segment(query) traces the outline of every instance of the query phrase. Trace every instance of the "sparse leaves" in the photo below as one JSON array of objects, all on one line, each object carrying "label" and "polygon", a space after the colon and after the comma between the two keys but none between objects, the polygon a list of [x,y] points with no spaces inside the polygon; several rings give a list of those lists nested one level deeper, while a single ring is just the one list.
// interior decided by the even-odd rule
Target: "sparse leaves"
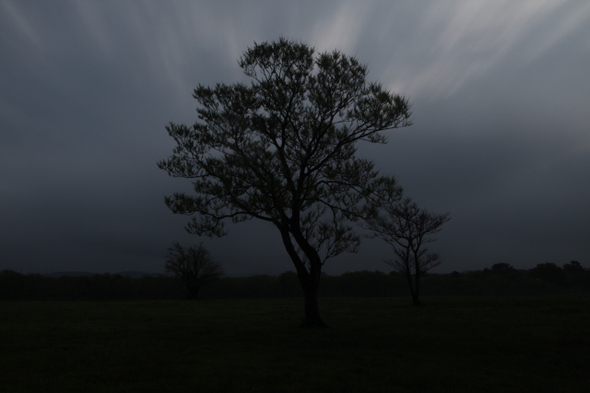
[{"label": "sparse leaves", "polygon": [[166,199],[166,203],[175,213],[194,214],[192,222],[186,227],[192,233],[218,236],[225,234],[223,222],[229,220],[236,222],[254,218],[273,223],[279,230],[286,248],[297,269],[301,280],[312,274],[317,282],[324,260],[346,251],[356,251],[359,241],[350,223],[374,213],[377,205],[385,193],[393,200],[400,199],[401,189],[392,177],[381,177],[372,162],[355,157],[357,140],[384,144],[385,136],[380,132],[410,125],[409,104],[405,98],[388,92],[380,84],[366,82],[367,67],[338,51],[317,54],[311,46],[283,39],[275,42],[256,44],[245,52],[238,64],[252,80],[250,85],[238,83],[232,85],[218,84],[214,87],[197,86],[193,95],[197,102],[198,121],[191,127],[172,123],[166,128],[177,144],[172,156],[157,165],[173,176],[193,179],[194,195],[176,194]]},{"label": "sparse leaves", "polygon": [[385,139],[380,131],[409,125],[409,105],[404,98],[388,92],[379,84],[365,82],[367,69],[355,59],[338,52],[317,54],[307,45],[282,39],[277,42],[257,44],[246,52],[238,64],[253,81],[250,87],[239,83],[232,85],[218,84],[213,88],[198,85],[193,94],[199,105],[197,111],[199,120],[192,128],[172,123],[166,128],[177,144],[171,157],[158,165],[173,176],[193,179],[195,195],[175,194],[165,202],[175,213],[196,214],[187,229],[197,234],[223,235],[223,221],[229,219],[236,222],[251,218],[258,218],[293,231],[300,231],[308,242],[327,249],[325,255],[334,256],[345,250],[355,250],[356,246],[347,247],[342,244],[345,240],[357,243],[355,236],[343,236],[353,229],[342,223],[366,215],[374,195],[386,182],[398,198],[401,191],[392,177],[385,181],[376,171],[372,162],[357,158],[355,143],[360,140],[383,143]]},{"label": "sparse leaves", "polygon": [[396,270],[406,275],[412,296],[415,304],[419,304],[418,296],[419,292],[419,281],[421,276],[440,264],[439,254],[430,252],[424,245],[435,240],[431,236],[441,230],[442,225],[450,220],[450,213],[440,214],[432,213],[420,207],[409,198],[405,198],[401,201],[382,205],[380,210],[372,217],[365,220],[364,228],[371,230],[371,237],[378,237],[390,245],[396,257],[385,262]]}]

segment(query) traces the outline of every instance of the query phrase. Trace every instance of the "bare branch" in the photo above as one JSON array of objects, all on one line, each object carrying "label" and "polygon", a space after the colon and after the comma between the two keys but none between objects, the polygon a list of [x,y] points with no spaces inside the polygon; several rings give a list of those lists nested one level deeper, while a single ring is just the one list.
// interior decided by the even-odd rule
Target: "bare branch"
[{"label": "bare branch", "polygon": [[182,247],[177,241],[168,250],[167,258],[165,266],[166,271],[175,274],[186,286],[188,293],[187,297],[191,299],[197,298],[199,290],[205,285],[216,279],[223,274],[223,270],[222,265],[214,261],[209,251],[201,244],[187,248]]},{"label": "bare branch", "polygon": [[424,244],[434,241],[431,236],[441,230],[442,225],[450,220],[450,214],[435,214],[419,207],[407,197],[399,202],[382,206],[381,211],[372,217],[366,219],[363,227],[371,231],[370,237],[377,237],[383,240],[391,246],[397,259],[385,262],[396,270],[406,275],[412,296],[415,304],[419,304],[419,283],[420,277],[441,263],[438,253],[429,253]]}]

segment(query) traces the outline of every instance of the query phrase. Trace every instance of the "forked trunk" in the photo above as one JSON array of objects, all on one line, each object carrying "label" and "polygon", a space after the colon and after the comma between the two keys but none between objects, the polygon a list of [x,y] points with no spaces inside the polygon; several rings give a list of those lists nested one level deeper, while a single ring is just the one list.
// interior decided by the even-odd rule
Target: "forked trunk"
[{"label": "forked trunk", "polygon": [[308,243],[307,244],[300,233],[297,234],[302,238],[300,246],[305,246],[306,255],[309,261],[309,271],[300,257],[295,248],[292,241],[291,236],[286,227],[279,227],[285,247],[293,262],[297,272],[300,284],[304,293],[304,319],[301,327],[306,328],[318,328],[327,326],[322,320],[319,313],[318,294],[319,283],[321,275],[322,264],[316,250]]}]

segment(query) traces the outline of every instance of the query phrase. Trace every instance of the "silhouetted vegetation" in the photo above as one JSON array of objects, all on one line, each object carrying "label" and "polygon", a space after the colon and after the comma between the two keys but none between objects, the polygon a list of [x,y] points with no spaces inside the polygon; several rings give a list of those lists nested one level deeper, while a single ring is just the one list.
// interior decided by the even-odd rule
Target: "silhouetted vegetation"
[{"label": "silhouetted vegetation", "polygon": [[[519,270],[506,263],[499,263],[483,270],[440,274],[427,274],[422,278],[421,293],[426,296],[505,296],[579,294],[590,294],[590,269],[584,267],[576,260],[560,267],[553,263],[542,263],[529,270]],[[105,274],[86,276],[70,276],[52,277],[35,274],[22,274],[5,269],[0,275],[0,300],[135,300],[178,299],[189,297],[186,286],[174,277],[162,275],[158,276],[128,277],[121,275]],[[199,297],[203,299],[254,298],[281,298],[301,296],[302,292],[296,272],[286,272],[278,276],[260,275],[249,277],[223,277],[202,288]],[[378,271],[357,271],[335,276],[323,274],[321,278],[322,284],[319,292],[320,296],[353,297],[407,296],[407,281],[404,273],[394,272],[388,274]]]},{"label": "silhouetted vegetation", "polygon": [[186,286],[188,299],[196,299],[202,287],[218,280],[223,274],[223,269],[222,265],[214,260],[209,251],[202,244],[196,245],[186,248],[176,242],[168,249],[167,260],[165,266],[166,271],[175,275]]},{"label": "silhouetted vegetation", "polygon": [[424,245],[435,240],[432,236],[440,231],[442,226],[450,220],[450,214],[437,214],[420,207],[409,198],[405,198],[401,201],[383,206],[380,212],[375,216],[365,220],[367,228],[377,237],[383,240],[391,246],[394,254],[394,258],[384,261],[396,271],[405,275],[414,305],[420,305],[419,299],[421,278],[432,269],[440,264],[440,254],[428,250]]},{"label": "silhouetted vegetation", "polygon": [[281,38],[277,41],[255,44],[243,54],[238,63],[252,83],[218,84],[213,88],[199,85],[192,94],[197,102],[198,121],[191,126],[171,123],[166,129],[176,143],[172,156],[157,165],[172,176],[192,179],[195,193],[176,193],[164,200],[173,213],[192,215],[192,220],[186,227],[189,232],[199,235],[224,236],[224,224],[229,221],[235,223],[251,219],[266,221],[277,229],[298,276],[304,298],[304,327],[325,327],[319,313],[318,294],[322,268],[326,260],[345,252],[356,252],[361,238],[354,231],[353,223],[374,214],[376,203],[393,202],[401,197],[401,189],[393,177],[380,175],[372,161],[357,156],[357,142],[386,143],[386,137],[381,132],[410,125],[410,111],[407,99],[367,80],[367,67],[339,51],[318,53],[309,45]]}]

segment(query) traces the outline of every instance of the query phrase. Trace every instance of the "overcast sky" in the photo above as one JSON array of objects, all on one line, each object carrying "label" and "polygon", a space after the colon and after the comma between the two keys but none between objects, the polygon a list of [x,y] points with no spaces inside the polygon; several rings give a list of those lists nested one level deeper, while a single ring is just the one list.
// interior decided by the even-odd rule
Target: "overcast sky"
[{"label": "overcast sky", "polygon": [[[196,120],[192,89],[198,84],[232,83],[245,80],[236,60],[253,42],[272,41],[282,36],[307,42],[319,51],[339,49],[368,65],[370,78],[411,99],[414,126],[390,132],[388,145],[362,148],[384,173],[395,175],[409,197],[437,212],[450,212],[452,218],[431,246],[442,254],[441,272],[475,270],[506,262],[525,270],[545,261],[561,265],[575,259],[590,268],[590,2],[549,0],[512,1],[219,1],[0,1],[0,270],[42,273],[62,271],[111,272],[131,271],[162,272],[167,248],[175,240],[187,245],[203,240],[230,275],[275,274],[294,269],[275,229],[267,224],[251,222],[231,226],[229,236],[217,240],[200,239],[183,231],[186,217],[173,215],[163,203],[164,196],[189,188],[190,180],[171,178],[155,164],[172,153],[173,142],[164,128],[169,121],[191,123]],[[359,253],[330,260],[324,270],[331,274],[367,269],[389,271],[382,261],[392,254],[380,240],[366,240]]]}]

